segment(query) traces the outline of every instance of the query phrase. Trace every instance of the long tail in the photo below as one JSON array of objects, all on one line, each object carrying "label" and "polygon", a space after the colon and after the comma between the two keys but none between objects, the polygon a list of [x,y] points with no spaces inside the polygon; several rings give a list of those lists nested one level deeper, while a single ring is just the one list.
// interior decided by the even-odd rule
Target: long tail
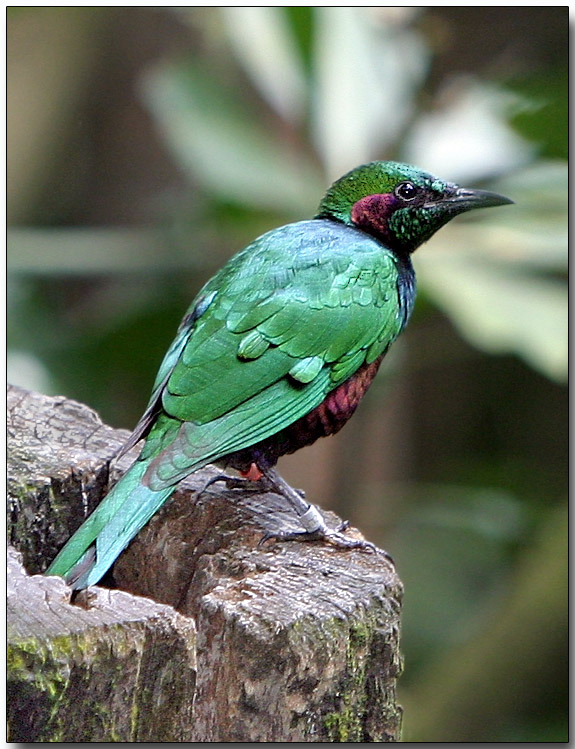
[{"label": "long tail", "polygon": [[108,494],[92,514],[68,541],[51,564],[45,574],[61,576],[75,589],[81,589],[97,583],[123,550],[171,495],[175,489],[175,485],[158,491],[153,491],[141,482],[149,463],[149,459],[135,463]]}]

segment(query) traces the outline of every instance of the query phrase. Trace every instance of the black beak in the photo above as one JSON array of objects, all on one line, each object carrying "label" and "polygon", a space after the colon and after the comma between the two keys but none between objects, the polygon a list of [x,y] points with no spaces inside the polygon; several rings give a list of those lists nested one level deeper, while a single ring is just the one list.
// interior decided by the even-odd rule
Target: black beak
[{"label": "black beak", "polygon": [[482,190],[475,190],[458,187],[456,187],[451,194],[445,195],[441,201],[442,205],[449,209],[449,212],[454,215],[473,209],[492,207],[508,204],[513,204],[514,201],[506,197],[496,193]]}]

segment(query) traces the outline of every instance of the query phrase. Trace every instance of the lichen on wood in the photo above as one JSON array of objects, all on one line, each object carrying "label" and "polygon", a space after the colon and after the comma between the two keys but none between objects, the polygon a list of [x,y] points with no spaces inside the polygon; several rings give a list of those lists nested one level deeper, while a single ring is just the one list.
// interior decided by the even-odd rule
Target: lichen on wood
[{"label": "lichen on wood", "polygon": [[[93,588],[85,599],[84,607],[70,604],[70,591],[60,578],[27,575],[16,551],[9,550],[8,630],[8,719],[11,742],[188,741],[193,735],[192,706],[196,680],[195,629],[193,620],[180,615],[170,607],[145,599],[138,599],[121,591]],[[161,706],[163,720],[147,725],[146,715],[156,714]]]},{"label": "lichen on wood", "polygon": [[[10,646],[10,723],[13,741],[373,742],[399,740],[401,716],[394,689],[400,671],[399,626],[402,586],[386,556],[359,550],[341,551],[326,544],[258,542],[265,533],[295,524],[282,499],[272,494],[232,490],[219,483],[198,498],[197,489],[214,471],[209,467],[188,479],[120,557],[104,583],[117,589],[90,588],[87,609],[69,602],[70,592],[61,580],[12,570],[19,594],[12,598]],[[110,461],[127,434],[103,425],[95,413],[80,403],[9,389],[9,428],[12,444],[9,466],[10,540],[22,554],[27,572],[43,571],[62,544],[132,461],[137,450],[117,464]],[[49,626],[30,614],[28,622],[19,603],[27,597],[36,602],[29,611],[42,611]],[[335,526],[340,520],[326,511],[327,523]],[[74,708],[64,709],[74,694]]]}]

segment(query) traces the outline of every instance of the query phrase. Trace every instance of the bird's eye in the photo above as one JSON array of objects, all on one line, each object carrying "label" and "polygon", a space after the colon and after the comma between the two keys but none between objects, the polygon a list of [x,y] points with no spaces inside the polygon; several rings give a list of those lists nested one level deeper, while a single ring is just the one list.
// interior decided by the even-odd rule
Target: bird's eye
[{"label": "bird's eye", "polygon": [[419,192],[419,188],[411,182],[407,181],[399,184],[395,189],[395,195],[401,199],[407,201],[414,199]]}]

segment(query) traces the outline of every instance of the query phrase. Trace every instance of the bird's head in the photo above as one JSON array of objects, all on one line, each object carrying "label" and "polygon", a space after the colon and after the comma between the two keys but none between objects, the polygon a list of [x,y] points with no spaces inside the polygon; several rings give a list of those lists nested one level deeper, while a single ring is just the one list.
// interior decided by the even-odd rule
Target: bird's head
[{"label": "bird's head", "polygon": [[455,216],[472,209],[489,207],[513,203],[509,199],[498,194],[481,190],[466,189],[437,178],[410,165],[394,162],[375,161],[352,170],[334,183],[323,198],[316,218],[331,218],[360,229],[381,239],[390,248],[399,252],[412,252]]}]

